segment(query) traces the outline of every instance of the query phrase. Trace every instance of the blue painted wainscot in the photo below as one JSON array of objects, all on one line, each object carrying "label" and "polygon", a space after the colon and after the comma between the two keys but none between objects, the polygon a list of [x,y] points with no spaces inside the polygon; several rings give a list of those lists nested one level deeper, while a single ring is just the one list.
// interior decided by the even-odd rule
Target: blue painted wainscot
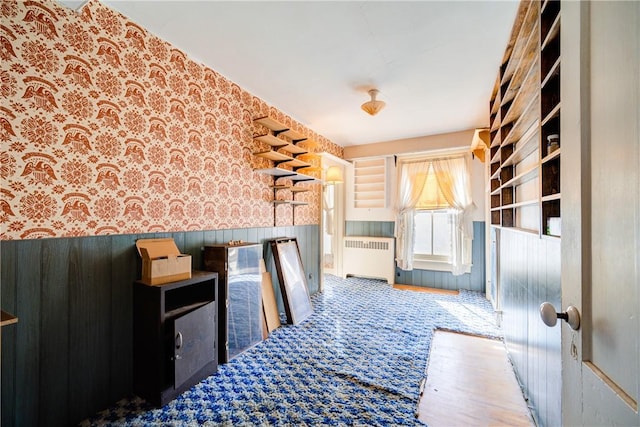
[{"label": "blue painted wainscot", "polygon": [[[465,289],[485,293],[485,222],[474,221],[474,236],[472,250],[472,264],[471,273],[455,276],[448,272],[432,271],[415,269],[411,271],[406,271],[396,268],[396,283],[452,290]],[[345,221],[345,236],[394,237],[394,223],[377,221]]]}]

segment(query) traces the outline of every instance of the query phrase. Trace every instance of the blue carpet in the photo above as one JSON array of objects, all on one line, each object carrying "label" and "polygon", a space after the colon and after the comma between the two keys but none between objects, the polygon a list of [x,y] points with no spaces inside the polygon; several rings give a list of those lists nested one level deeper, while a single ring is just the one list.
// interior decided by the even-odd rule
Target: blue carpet
[{"label": "blue carpet", "polygon": [[161,426],[222,425],[228,426],[317,425],[365,425],[369,426],[422,425],[415,417],[419,396],[419,385],[425,374],[431,339],[436,328],[495,337],[501,335],[494,323],[491,304],[481,294],[462,290],[458,296],[396,290],[384,282],[357,278],[342,279],[326,275],[324,291],[312,297],[315,312],[309,319],[297,326],[285,325],[273,332],[268,339],[219,367],[219,371],[161,409],[150,408],[139,398],[127,399],[83,422],[83,426]]}]

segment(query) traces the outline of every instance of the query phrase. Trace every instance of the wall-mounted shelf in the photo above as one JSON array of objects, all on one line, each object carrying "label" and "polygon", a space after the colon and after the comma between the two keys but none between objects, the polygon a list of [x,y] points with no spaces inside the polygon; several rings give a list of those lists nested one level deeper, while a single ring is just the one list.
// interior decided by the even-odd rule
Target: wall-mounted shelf
[{"label": "wall-mounted shelf", "polygon": [[9,325],[18,323],[18,318],[15,316],[11,314],[4,311],[1,311],[1,315],[0,326],[4,327]]},{"label": "wall-mounted shelf", "polygon": [[272,149],[285,151],[296,155],[309,153],[305,147],[288,142],[271,134],[266,134],[254,137],[254,141],[255,140],[268,144]]},{"label": "wall-mounted shelf", "polygon": [[282,204],[286,204],[296,206],[304,206],[309,204],[306,202],[291,200],[274,200],[273,203],[277,205]]},{"label": "wall-mounted shelf", "polygon": [[[313,164],[306,160],[311,158],[307,148],[315,146],[315,142],[308,140],[305,136],[270,117],[261,117],[253,121],[268,129],[271,133],[255,136],[254,140],[268,145],[271,149],[254,152],[255,156],[274,162],[274,167],[253,169],[256,172],[273,176],[273,183],[270,187],[273,191],[274,219],[274,227],[276,223],[277,205],[289,205],[294,207],[292,222],[295,226],[295,207],[307,205],[307,202],[295,200],[295,195],[311,190],[304,187],[297,187],[298,183],[317,183],[322,182],[318,178],[298,171],[310,172],[314,170]],[[290,200],[276,198],[277,190],[289,190],[292,196]],[[291,185],[280,183],[280,179],[290,180]],[[284,165],[290,169],[281,168],[280,165]]]},{"label": "wall-mounted shelf", "polygon": [[287,185],[282,184],[278,184],[276,185],[272,185],[269,187],[275,190],[287,190],[298,193],[310,191],[310,189],[308,188],[302,187],[298,187]]},{"label": "wall-mounted shelf", "polygon": [[274,132],[276,134],[281,133],[289,129],[288,127],[274,119],[268,116],[264,116],[253,120],[258,123]]},{"label": "wall-mounted shelf", "polygon": [[270,151],[254,152],[253,155],[256,156],[261,157],[273,161],[280,163],[281,162],[288,162],[294,160],[291,157],[273,150],[268,150]]},{"label": "wall-mounted shelf", "polygon": [[301,168],[310,167],[311,164],[296,158],[291,157],[285,154],[272,150],[268,150],[270,151],[254,152],[253,154],[258,157],[262,157],[275,162],[278,164],[282,163],[292,167],[293,168]]}]

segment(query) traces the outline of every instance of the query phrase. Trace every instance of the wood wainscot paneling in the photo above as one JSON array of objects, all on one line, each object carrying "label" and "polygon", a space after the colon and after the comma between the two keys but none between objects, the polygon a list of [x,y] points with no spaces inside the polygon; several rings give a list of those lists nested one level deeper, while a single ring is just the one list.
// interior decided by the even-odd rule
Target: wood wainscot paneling
[{"label": "wood wainscot paneling", "polygon": [[[232,240],[254,241],[264,244],[269,238],[286,236],[298,239],[310,293],[319,291],[320,258],[319,253],[319,227],[315,225],[286,227],[274,227],[169,233],[10,241],[1,241],[1,278],[2,308],[19,317],[19,322],[2,329],[2,406],[1,410],[2,426],[61,426],[74,425],[133,392],[133,347],[132,343],[133,299],[133,283],[140,275],[141,263],[135,248],[137,238],[173,237],[182,253],[192,254],[193,269],[202,269],[202,249],[205,244],[223,243]],[[268,271],[272,272],[276,298],[281,298],[271,254],[263,250]]]},{"label": "wood wainscot paneling", "polygon": [[508,351],[518,377],[523,386],[526,397],[533,403],[533,413],[538,425],[561,425],[561,409],[560,405],[561,381],[560,328],[549,328],[541,320],[539,314],[539,305],[547,300],[559,308],[561,301],[560,262],[560,239],[541,237],[535,234],[502,228],[500,235],[499,255],[500,259],[500,298],[502,310],[502,326]]}]

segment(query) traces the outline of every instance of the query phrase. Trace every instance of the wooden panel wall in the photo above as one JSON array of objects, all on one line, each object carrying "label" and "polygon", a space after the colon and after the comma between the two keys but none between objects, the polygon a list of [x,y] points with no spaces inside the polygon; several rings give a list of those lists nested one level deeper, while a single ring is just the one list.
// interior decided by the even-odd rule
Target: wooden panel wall
[{"label": "wooden panel wall", "polygon": [[539,305],[548,300],[558,309],[561,303],[560,258],[560,240],[553,238],[540,238],[534,235],[504,228],[500,232],[499,250],[500,262],[500,295],[502,307],[502,326],[508,351],[518,378],[533,409],[538,426],[550,426],[561,425],[561,371],[560,326],[550,328],[544,325],[539,316]]},{"label": "wooden panel wall", "polygon": [[[484,293],[486,288],[485,277],[485,222],[474,222],[474,236],[472,250],[472,267],[470,273],[457,276],[447,272],[423,270],[415,269],[411,271],[406,271],[396,268],[396,283],[452,290],[465,289]],[[394,237],[394,222],[369,221],[345,221],[345,236]]]},{"label": "wooden panel wall", "polygon": [[[315,225],[289,227],[258,228],[157,234],[106,236],[63,239],[1,241],[1,284],[2,308],[18,316],[20,322],[2,329],[2,397],[1,426],[61,426],[74,425],[132,392],[132,282],[140,277],[141,263],[135,248],[137,238],[173,237],[182,252],[192,254],[194,269],[202,269],[201,249],[203,245],[238,240],[263,243],[268,239],[276,237],[297,237],[311,294],[319,290],[320,259],[319,248],[319,227]],[[281,298],[271,254],[265,251],[267,268],[272,272],[277,298]]]}]

